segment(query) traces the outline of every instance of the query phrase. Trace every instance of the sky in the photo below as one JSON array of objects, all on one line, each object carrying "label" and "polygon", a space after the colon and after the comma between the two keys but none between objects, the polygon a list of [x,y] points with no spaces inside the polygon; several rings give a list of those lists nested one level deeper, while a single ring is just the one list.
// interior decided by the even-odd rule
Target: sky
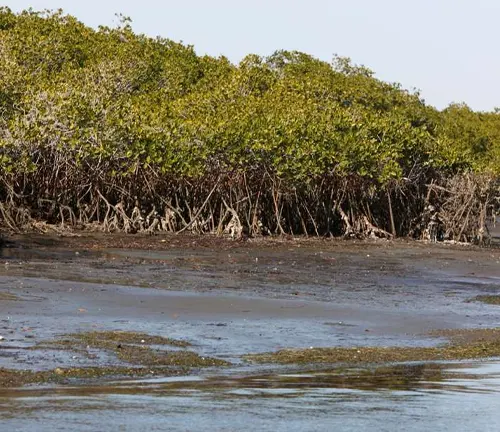
[{"label": "sky", "polygon": [[500,56],[498,52],[500,12],[500,0],[246,0],[186,0],[166,1],[144,0],[139,1],[123,0],[17,0],[2,2],[16,12],[31,7],[36,10],[61,8],[91,27],[117,24],[116,12],[132,17],[132,27],[136,32],[154,36],[160,36],[193,45],[198,54],[224,55],[237,64],[247,54],[269,55],[281,49],[302,51],[329,62],[335,54],[351,58],[354,63],[368,66],[382,80],[401,83],[405,89],[418,89],[427,103],[441,109],[453,102],[465,103],[475,110],[488,111],[500,106]]}]

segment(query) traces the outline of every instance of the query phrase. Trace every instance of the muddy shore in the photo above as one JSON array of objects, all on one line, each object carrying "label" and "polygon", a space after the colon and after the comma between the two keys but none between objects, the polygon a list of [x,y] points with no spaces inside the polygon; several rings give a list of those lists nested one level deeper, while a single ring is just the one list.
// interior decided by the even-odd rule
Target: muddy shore
[{"label": "muddy shore", "polygon": [[[500,291],[500,250],[452,245],[431,245],[412,242],[354,241],[293,239],[235,242],[218,238],[179,236],[116,236],[94,234],[75,237],[23,236],[9,238],[9,244],[0,251],[0,385],[4,387],[47,382],[62,384],[81,379],[91,381],[120,377],[163,376],[196,373],[205,368],[256,371],[275,363],[280,354],[292,348],[298,357],[280,363],[361,363],[351,355],[363,349],[362,363],[478,358],[497,356],[496,344],[483,351],[451,351],[445,356],[439,351],[448,341],[447,329],[471,334],[469,329],[500,328],[500,312],[495,300]],[[84,335],[110,335],[136,332],[139,336],[127,341],[84,339]],[[155,337],[179,341],[166,349],[155,342]],[[485,337],[482,329],[472,340],[477,346]],[[320,355],[317,359],[297,354],[304,350]],[[264,366],[247,361],[253,354]],[[497,331],[489,343],[498,344]]]}]

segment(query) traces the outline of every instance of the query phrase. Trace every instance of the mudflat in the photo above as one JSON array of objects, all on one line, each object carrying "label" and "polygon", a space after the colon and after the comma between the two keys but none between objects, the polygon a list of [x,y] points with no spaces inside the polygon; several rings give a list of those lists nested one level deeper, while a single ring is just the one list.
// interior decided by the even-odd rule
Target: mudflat
[{"label": "mudflat", "polygon": [[16,237],[2,252],[0,272],[0,303],[1,367],[8,369],[51,370],[55,368],[118,367],[128,364],[112,350],[101,350],[99,346],[55,346],[46,342],[66,340],[68,334],[114,331],[136,332],[184,341],[191,352],[235,365],[245,364],[245,356],[288,349],[376,347],[432,347],[446,342],[446,335],[436,336],[435,330],[495,328],[500,325],[500,316],[492,300],[500,288],[500,250],[448,245],[431,245],[412,242],[368,242],[296,239],[236,242],[215,238],[182,236],[154,237],[89,235],[66,238],[44,236]]},{"label": "mudflat", "polygon": [[[242,430],[256,424],[264,430],[278,430],[279,416],[255,419],[256,412],[279,412],[292,422],[294,430],[305,430],[312,425],[347,424],[353,431],[368,425],[398,425],[409,414],[422,420],[409,422],[409,430],[440,421],[442,413],[433,409],[445,400],[449,409],[455,409],[449,423],[453,429],[480,424],[486,431],[495,419],[500,381],[500,308],[500,249],[458,245],[428,244],[399,241],[346,241],[291,238],[237,241],[208,237],[176,236],[126,236],[89,234],[76,237],[14,236],[0,252],[0,420],[11,430],[56,430],[70,427],[82,430],[141,430],[159,428],[169,412],[168,429],[183,430],[187,427],[224,429],[227,425]],[[483,423],[464,414],[472,396],[486,417]]]}]

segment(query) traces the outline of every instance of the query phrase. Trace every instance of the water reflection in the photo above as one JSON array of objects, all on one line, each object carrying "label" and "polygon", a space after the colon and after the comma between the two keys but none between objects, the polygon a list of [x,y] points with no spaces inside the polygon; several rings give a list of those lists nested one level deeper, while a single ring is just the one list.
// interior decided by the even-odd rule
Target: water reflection
[{"label": "water reflection", "polygon": [[[405,430],[418,430],[421,425],[441,424],[436,430],[469,430],[479,428],[483,430],[498,430],[491,427],[499,424],[498,397],[500,390],[500,362],[462,364],[415,364],[363,369],[345,369],[302,371],[289,370],[263,374],[240,375],[235,372],[220,376],[140,381],[125,381],[95,385],[79,385],[4,391],[0,395],[0,420],[7,430],[68,430],[71,424],[79,430],[127,430],[196,430],[208,427],[218,430],[330,430],[330,426],[342,424],[342,430],[354,430],[370,426],[370,430],[400,430],[396,427],[405,421]],[[282,427],[284,421],[289,425],[286,429]]]}]

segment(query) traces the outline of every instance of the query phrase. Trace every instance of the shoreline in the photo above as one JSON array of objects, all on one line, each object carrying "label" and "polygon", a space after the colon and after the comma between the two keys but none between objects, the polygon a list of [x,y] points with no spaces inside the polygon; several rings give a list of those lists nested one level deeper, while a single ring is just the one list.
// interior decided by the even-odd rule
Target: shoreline
[{"label": "shoreline", "polygon": [[[326,359],[329,364],[369,365],[371,360],[379,358],[385,363],[480,358],[499,355],[494,339],[482,356],[481,347],[469,345],[444,351],[437,346],[444,343],[450,329],[464,334],[471,331],[496,334],[500,323],[493,296],[499,292],[500,251],[494,248],[432,244],[428,245],[413,241],[373,241],[317,239],[271,239],[239,241],[201,236],[143,236],[93,234],[79,237],[27,236],[8,237],[12,244],[0,252],[0,314],[7,317],[1,324],[0,367],[9,382],[84,383],[117,375],[133,377],[199,373],[200,369],[178,371],[167,369],[150,372],[137,370],[138,364],[118,362],[108,350],[89,350],[86,345],[83,351],[57,350],[43,343],[65,339],[63,335],[89,332],[140,331],[144,334],[185,340],[193,345],[193,355],[229,362],[247,373],[257,373],[275,362],[270,356],[293,352],[297,358],[305,353],[310,355],[304,367]],[[244,359],[251,355],[269,360],[263,364],[246,363]],[[350,362],[348,357],[364,350],[369,354]],[[148,358],[159,359],[154,347]]]},{"label": "shoreline", "polygon": [[[170,248],[199,248],[222,247],[228,249],[242,247],[247,245],[270,246],[289,244],[308,245],[312,244],[323,245],[334,244],[357,245],[361,244],[396,245],[404,245],[420,247],[445,247],[470,248],[471,250],[500,249],[500,226],[492,232],[492,241],[486,245],[480,245],[470,242],[466,243],[449,240],[439,241],[419,240],[408,237],[386,238],[354,238],[306,235],[276,235],[245,237],[238,239],[234,239],[226,235],[221,236],[210,233],[199,234],[185,233],[158,233],[152,234],[142,233],[130,234],[119,232],[113,233],[98,231],[83,231],[73,230],[61,232],[57,231],[49,231],[45,232],[33,231],[18,232],[0,231],[0,236],[4,243],[3,247],[8,248],[19,246],[24,247],[34,245],[49,247],[65,243],[69,247],[75,248],[80,246],[90,249],[121,248],[145,249],[150,248],[157,250],[162,250]],[[100,240],[105,244],[99,244]]]}]

